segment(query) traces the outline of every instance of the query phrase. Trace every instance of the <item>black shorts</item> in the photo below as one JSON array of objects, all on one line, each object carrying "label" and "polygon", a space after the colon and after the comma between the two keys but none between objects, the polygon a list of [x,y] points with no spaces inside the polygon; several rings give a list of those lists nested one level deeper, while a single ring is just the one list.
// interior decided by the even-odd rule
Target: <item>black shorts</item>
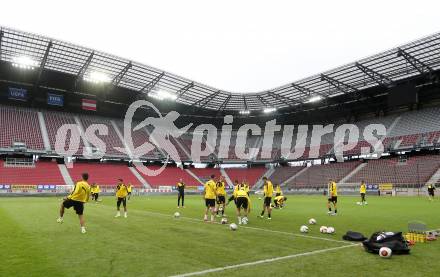
[{"label": "black shorts", "polygon": [[205,203],[206,207],[215,207],[215,199],[205,199]]},{"label": "black shorts", "polygon": [[329,203],[330,202],[337,203],[337,196],[332,196],[328,198]]},{"label": "black shorts", "polygon": [[280,196],[282,194],[280,193],[276,193],[276,197]]},{"label": "black shorts", "polygon": [[217,198],[217,204],[221,204],[225,203],[225,196],[223,195],[219,195]]},{"label": "black shorts", "polygon": [[434,191],[433,190],[428,192],[430,196],[434,196]]},{"label": "black shorts", "polygon": [[269,207],[270,207],[271,203],[272,197],[265,197],[264,200],[264,206]]},{"label": "black shorts", "polygon": [[126,204],[126,197],[119,198],[118,196],[117,202],[117,206],[119,207],[121,203],[122,203],[125,208]]},{"label": "black shorts", "polygon": [[131,192],[128,192],[128,195],[131,195]]},{"label": "black shorts", "polygon": [[236,206],[239,210],[240,208],[247,209],[248,207],[248,199],[245,197],[237,197],[236,200]]},{"label": "black shorts", "polygon": [[69,199],[67,199],[63,202],[63,206],[68,209],[71,207],[74,207],[74,209],[78,215],[82,215],[84,210],[84,203],[82,202]]}]

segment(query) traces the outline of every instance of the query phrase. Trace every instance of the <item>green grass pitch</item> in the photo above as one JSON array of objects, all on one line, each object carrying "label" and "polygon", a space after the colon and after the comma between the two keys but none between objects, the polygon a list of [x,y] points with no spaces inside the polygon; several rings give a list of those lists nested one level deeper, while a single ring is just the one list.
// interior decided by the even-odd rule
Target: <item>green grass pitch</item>
[{"label": "green grass pitch", "polygon": [[[376,230],[406,231],[408,221],[419,220],[427,223],[430,228],[440,228],[440,201],[429,202],[426,197],[368,197],[368,206],[355,205],[359,198],[339,196],[339,216],[332,217],[327,215],[325,196],[288,196],[287,206],[281,210],[274,210],[272,221],[256,218],[261,209],[261,201],[253,196],[249,228],[241,227],[235,232],[229,230],[228,226],[201,222],[204,205],[201,196],[186,196],[186,208],[178,210],[182,216],[178,219],[172,218],[176,208],[176,196],[135,196],[128,203],[128,218],[115,218],[115,198],[104,196],[100,204],[88,203],[85,207],[87,234],[81,234],[78,221],[73,209],[67,210],[64,224],[56,223],[60,199],[55,197],[11,198],[0,198],[0,262],[0,276],[170,276],[238,265],[238,267],[202,274],[208,276],[399,276],[437,276],[440,271],[440,242],[418,243],[412,249],[410,255],[382,259],[377,255],[367,253],[359,246],[341,242],[341,235],[348,230],[360,231],[368,236]],[[302,236],[298,229],[312,217],[318,220],[317,225],[311,227],[308,235]],[[337,234],[331,235],[319,234],[320,225],[334,226]],[[233,204],[226,211],[230,222],[236,220]],[[266,260],[286,256],[280,259]]]}]

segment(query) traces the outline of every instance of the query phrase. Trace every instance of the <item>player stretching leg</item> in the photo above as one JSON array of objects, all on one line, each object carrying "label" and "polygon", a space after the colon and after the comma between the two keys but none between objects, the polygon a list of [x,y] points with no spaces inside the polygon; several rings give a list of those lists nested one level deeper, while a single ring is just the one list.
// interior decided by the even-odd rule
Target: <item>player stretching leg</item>
[{"label": "player stretching leg", "polygon": [[[236,192],[236,203],[237,213],[238,223],[239,225],[248,223],[248,217],[247,219],[248,211],[249,199],[245,186],[241,185]],[[243,218],[241,215],[241,209],[243,212]]]},{"label": "player stretching leg", "polygon": [[[328,212],[329,215],[336,215],[337,213],[337,186],[335,181],[331,179],[329,179],[328,189],[329,193],[329,196],[327,204]],[[334,214],[332,211],[331,204],[333,204],[334,208]]]},{"label": "player stretching leg", "polygon": [[63,223],[63,216],[66,208],[68,209],[73,206],[75,211],[78,216],[81,228],[81,233],[86,233],[85,225],[85,221],[83,213],[84,209],[84,203],[88,201],[90,196],[90,187],[87,181],[89,177],[87,173],[82,173],[82,180],[76,183],[74,188],[70,195],[65,198],[60,207],[59,213],[59,217],[57,220],[58,223]]},{"label": "player stretching leg", "polygon": [[216,191],[216,182],[214,181],[215,175],[211,175],[211,179],[205,183],[204,188],[204,196],[206,208],[204,216],[204,221],[208,221],[208,212],[212,213],[211,214],[211,222],[214,222],[215,212]]},{"label": "player stretching leg", "polygon": [[128,190],[126,186],[123,184],[123,180],[122,179],[118,179],[118,184],[116,188],[117,206],[117,212],[115,216],[115,217],[119,217],[121,216],[120,211],[120,206],[122,202],[124,209],[124,217],[127,218],[127,211],[126,198],[128,194]]},{"label": "player stretching leg", "polygon": [[272,182],[268,180],[266,176],[264,178],[263,176],[264,188],[264,196],[263,209],[260,215],[260,218],[263,218],[264,216],[265,211],[267,211],[269,221],[271,218],[271,213],[272,207],[271,209],[271,204],[273,193],[273,186]]}]

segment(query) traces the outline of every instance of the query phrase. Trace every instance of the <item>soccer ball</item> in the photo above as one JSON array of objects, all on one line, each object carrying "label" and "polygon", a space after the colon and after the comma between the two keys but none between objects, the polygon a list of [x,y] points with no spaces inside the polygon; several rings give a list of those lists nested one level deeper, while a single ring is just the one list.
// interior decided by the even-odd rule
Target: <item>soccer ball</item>
[{"label": "soccer ball", "polygon": [[385,258],[390,258],[392,254],[392,250],[390,248],[386,247],[381,247],[379,251],[379,256]]},{"label": "soccer ball", "polygon": [[327,227],[325,226],[321,226],[320,228],[320,232],[323,233],[327,233]]},{"label": "soccer ball", "polygon": [[179,218],[180,217],[180,213],[179,212],[175,212],[174,215],[175,218]]},{"label": "soccer ball", "polygon": [[361,202],[356,202],[357,205],[361,205]]},{"label": "soccer ball", "polygon": [[303,225],[300,227],[300,232],[303,233],[308,233],[309,229],[307,226]]},{"label": "soccer ball", "polygon": [[223,217],[221,220],[221,224],[227,224],[228,222],[227,218]]},{"label": "soccer ball", "polygon": [[247,223],[248,225],[248,218],[247,217],[243,217],[242,220],[242,224],[246,225]]},{"label": "soccer ball", "polygon": [[312,218],[310,219],[309,220],[309,224],[312,225],[316,224],[317,223],[316,219]]},{"label": "soccer ball", "polygon": [[334,227],[327,227],[327,233],[329,234],[333,234],[335,231]]},{"label": "soccer ball", "polygon": [[230,230],[235,231],[239,228],[238,227],[235,223],[231,223],[229,226]]}]

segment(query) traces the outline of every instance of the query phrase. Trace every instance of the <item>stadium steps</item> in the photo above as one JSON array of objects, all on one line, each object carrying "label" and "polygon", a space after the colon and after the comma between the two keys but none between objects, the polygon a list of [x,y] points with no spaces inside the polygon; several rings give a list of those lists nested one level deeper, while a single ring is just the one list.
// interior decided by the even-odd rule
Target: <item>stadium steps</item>
[{"label": "stadium steps", "polygon": [[289,182],[293,180],[297,177],[301,175],[307,171],[310,167],[306,167],[304,168],[286,180],[279,186],[283,187],[289,183]]},{"label": "stadium steps", "polygon": [[220,168],[221,175],[225,178],[226,182],[229,186],[233,187],[233,183],[229,176],[225,170],[224,168]]},{"label": "stadium steps", "polygon": [[253,188],[253,190],[257,190],[262,188],[261,187],[263,186],[263,177],[267,177],[269,179],[275,171],[275,169],[274,168],[270,168],[258,179]]},{"label": "stadium steps", "polygon": [[[131,157],[133,156],[131,152],[129,147],[127,145],[122,134],[114,120],[110,120],[110,122],[114,129],[118,137],[121,141],[124,148],[125,152],[127,155],[127,156]],[[141,183],[143,184],[142,181]]]},{"label": "stadium steps", "polygon": [[439,184],[440,182],[440,167],[430,178],[425,184],[426,187],[429,184]]},{"label": "stadium steps", "polygon": [[183,169],[196,180],[202,185],[204,184],[200,178],[190,170],[188,169]]},{"label": "stadium steps", "polygon": [[74,183],[67,169],[65,164],[58,164],[58,167],[66,185],[73,186],[74,186]]},{"label": "stadium steps", "polygon": [[[81,121],[77,115],[75,117],[74,115],[74,120],[78,127],[79,132],[81,137],[83,138],[85,137],[85,133],[83,125],[81,122]],[[87,139],[83,139],[84,146],[85,146],[87,151],[86,153],[91,150],[91,147]]]},{"label": "stadium steps", "polygon": [[50,152],[51,148],[50,142],[49,138],[45,122],[43,114],[41,111],[37,112],[38,119],[41,132],[45,150]]},{"label": "stadium steps", "polygon": [[360,164],[354,169],[344,177],[337,183],[339,183],[343,184],[344,183],[348,180],[355,174],[360,170],[368,164],[366,163],[362,163]]},{"label": "stadium steps", "polygon": [[134,167],[128,167],[128,168],[139,181],[143,186],[145,188],[150,189],[152,188],[150,184],[144,179]]}]

